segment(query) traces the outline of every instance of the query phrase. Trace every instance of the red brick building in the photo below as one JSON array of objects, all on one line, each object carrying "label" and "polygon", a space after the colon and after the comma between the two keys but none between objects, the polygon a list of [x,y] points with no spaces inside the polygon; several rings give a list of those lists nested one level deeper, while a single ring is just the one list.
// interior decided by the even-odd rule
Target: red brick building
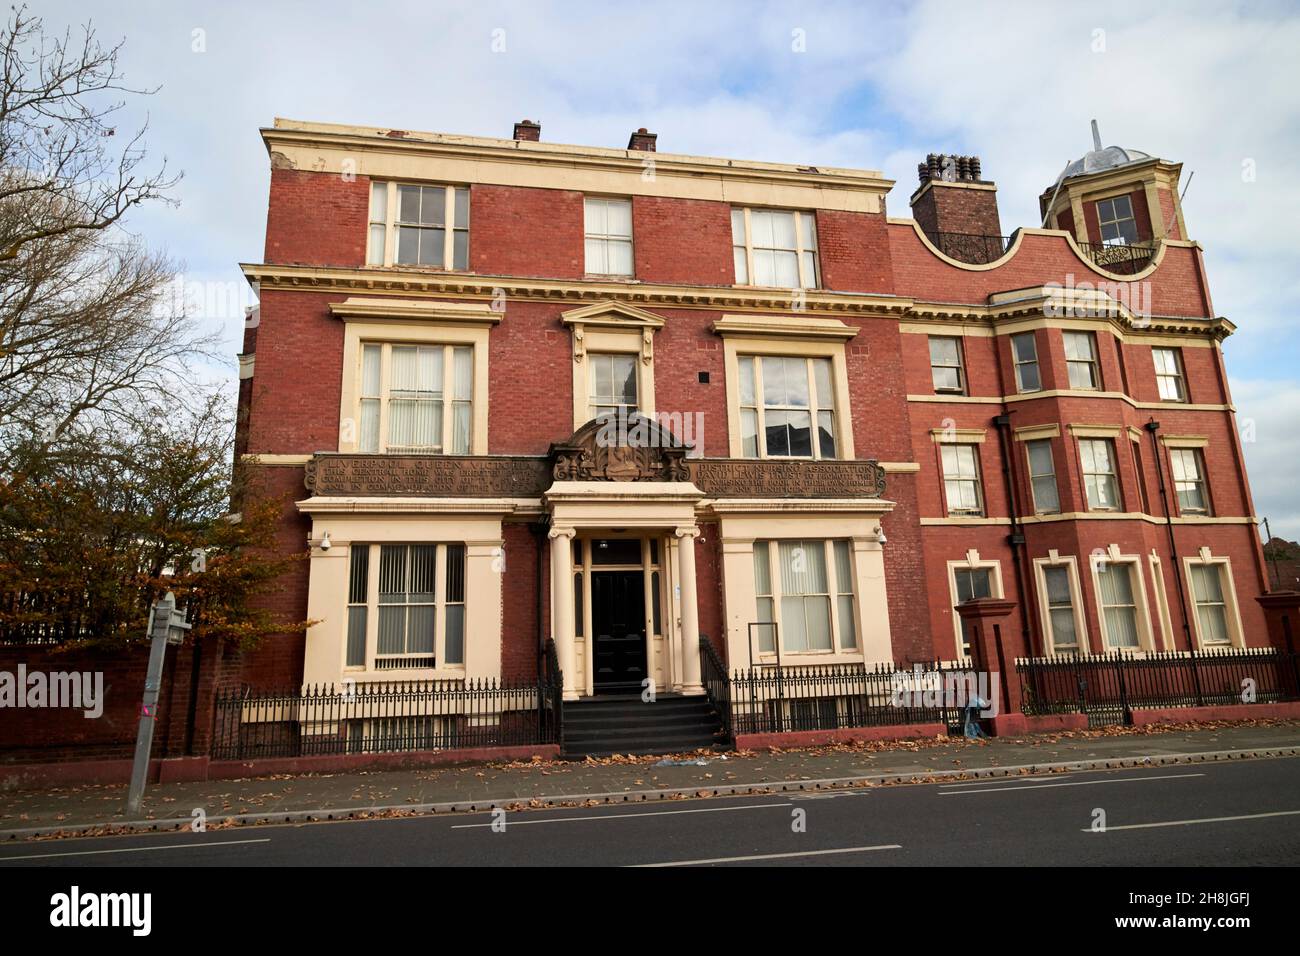
[{"label": "red brick building", "polygon": [[287,616],[319,622],[246,656],[242,679],[257,687],[437,677],[526,679],[537,673],[543,642],[554,637],[568,700],[642,685],[699,694],[701,634],[728,665],[951,660],[963,654],[953,605],[972,596],[1015,601],[1009,632],[1015,656],[1265,645],[1264,567],[1220,345],[1234,327],[1213,310],[1200,245],[1185,237],[1177,163],[1100,144],[1041,194],[1044,224],[1003,237],[994,187],[974,157],[931,156],[921,165],[908,219],[888,215],[891,182],[875,172],[706,158],[657,152],[654,134],[635,132],[625,150],[548,144],[527,120],[506,140],[278,120],[262,132],[272,167],[264,261],[242,267],[260,296],[241,355],[240,453],[286,501],[282,547],[311,552],[281,596]]}]

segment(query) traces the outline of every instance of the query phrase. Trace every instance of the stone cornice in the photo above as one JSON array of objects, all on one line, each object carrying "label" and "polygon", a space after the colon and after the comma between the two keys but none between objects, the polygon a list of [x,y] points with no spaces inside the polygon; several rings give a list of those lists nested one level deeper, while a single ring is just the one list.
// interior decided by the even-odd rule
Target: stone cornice
[{"label": "stone cornice", "polygon": [[[491,300],[495,297],[588,304],[612,301],[697,309],[767,311],[788,314],[794,311],[791,290],[738,287],[672,285],[516,277],[390,269],[304,266],[241,263],[246,279],[260,288],[392,296]],[[859,293],[800,290],[801,308],[808,312],[900,316],[913,304],[910,298]]]},{"label": "stone cornice", "polygon": [[[412,270],[243,263],[241,268],[247,280],[259,289],[357,294],[412,299],[494,300],[500,298],[557,302],[581,306],[615,302],[670,308],[777,313],[788,316],[795,312],[790,290],[514,277]],[[901,296],[819,290],[800,290],[800,312],[818,315],[843,315],[889,317],[907,321],[964,322],[994,328],[1010,319],[1043,317],[1045,308],[1053,303],[1077,310],[1084,297],[1062,298],[1070,290],[1053,290],[1045,286],[1018,291],[1023,294],[994,303],[929,302]],[[1198,335],[1221,341],[1235,330],[1235,325],[1225,317],[1149,316],[1133,315],[1122,302],[1107,297],[1095,311],[1109,313],[1090,317],[1099,324],[1108,323],[1121,333]]]},{"label": "stone cornice", "polygon": [[689,179],[714,178],[722,181],[763,183],[866,192],[883,197],[895,184],[878,171],[762,162],[658,152],[538,142],[498,138],[308,122],[277,118],[274,126],[260,130],[268,152],[273,155],[284,148],[309,147],[356,152],[418,155],[433,158],[461,158],[476,162],[520,164],[575,170],[611,170],[641,176],[647,161],[653,160],[656,175]]}]

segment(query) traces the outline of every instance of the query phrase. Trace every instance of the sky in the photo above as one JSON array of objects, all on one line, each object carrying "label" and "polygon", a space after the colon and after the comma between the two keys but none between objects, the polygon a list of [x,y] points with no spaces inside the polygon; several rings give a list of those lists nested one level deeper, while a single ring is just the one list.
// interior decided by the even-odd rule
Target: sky
[{"label": "sky", "polygon": [[126,41],[120,62],[130,84],[157,92],[131,101],[121,118],[124,128],[148,119],[150,153],[184,174],[170,205],[143,209],[130,227],[183,263],[185,280],[205,292],[205,322],[221,332],[232,362],[213,373],[233,380],[242,324],[240,263],[261,261],[270,166],[257,128],[287,118],[504,137],[521,118],[540,121],[544,141],[624,148],[629,132],[643,126],[659,134],[660,151],[881,170],[899,183],[889,197],[890,215],[905,216],[917,164],[929,151],[980,155],[985,178],[997,182],[1003,231],[1040,224],[1036,198],[1068,162],[1091,148],[1090,119],[1097,118],[1104,141],[1183,163],[1184,213],[1190,236],[1203,244],[1215,310],[1239,326],[1224,348],[1257,510],[1276,534],[1300,540],[1300,337],[1288,332],[1300,294],[1300,4],[1258,2],[962,2],[750,3],[339,2],[56,2],[30,5],[53,31],[92,23],[103,42]]}]

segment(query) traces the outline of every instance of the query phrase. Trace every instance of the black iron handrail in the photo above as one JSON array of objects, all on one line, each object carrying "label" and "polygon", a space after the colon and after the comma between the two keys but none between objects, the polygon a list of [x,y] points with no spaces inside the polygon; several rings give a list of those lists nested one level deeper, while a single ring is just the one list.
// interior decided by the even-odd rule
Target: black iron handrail
[{"label": "black iron handrail", "polygon": [[707,695],[718,716],[725,739],[732,740],[731,721],[731,686],[725,667],[707,635],[701,635],[700,640],[701,667],[702,681]]}]

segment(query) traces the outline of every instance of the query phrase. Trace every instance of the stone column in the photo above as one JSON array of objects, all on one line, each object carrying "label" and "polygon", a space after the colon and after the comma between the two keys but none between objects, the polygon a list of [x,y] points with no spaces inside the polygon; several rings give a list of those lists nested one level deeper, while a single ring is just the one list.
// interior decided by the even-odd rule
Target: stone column
[{"label": "stone column", "polygon": [[577,680],[575,660],[575,623],[573,597],[572,542],[576,532],[573,528],[552,528],[549,533],[551,549],[552,636],[556,644],[557,656],[563,675],[563,699],[568,700],[578,700]]},{"label": "stone column", "polygon": [[699,695],[704,693],[701,678],[695,559],[695,540],[700,530],[693,526],[688,528],[678,528],[675,533],[680,540],[679,553],[679,575],[681,624],[680,628],[682,669],[681,680],[683,695]]}]

